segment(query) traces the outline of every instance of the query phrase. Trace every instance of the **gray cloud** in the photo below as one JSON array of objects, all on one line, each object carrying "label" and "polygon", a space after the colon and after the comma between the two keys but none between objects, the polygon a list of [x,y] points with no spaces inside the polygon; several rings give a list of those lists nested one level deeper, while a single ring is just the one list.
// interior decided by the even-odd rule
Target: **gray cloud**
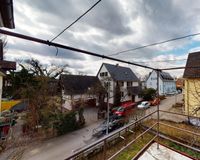
[{"label": "gray cloud", "polygon": [[[133,1],[113,0],[103,0],[94,9],[56,40],[56,42],[75,47],[106,55],[120,51],[163,40],[187,34],[198,32],[200,25],[200,5],[199,1],[193,0],[169,0],[165,1],[155,0],[137,0]],[[30,0],[19,0],[14,2],[15,17],[16,25],[16,31],[22,33],[45,39],[51,39],[74,20],[78,17],[97,1],[94,0],[89,0],[85,1],[81,0],[65,0],[61,1],[49,0],[45,1],[37,0],[32,1]],[[33,53],[45,57],[51,57],[52,61],[61,58],[68,60],[68,63],[75,64],[73,68],[82,71],[84,70],[89,73],[94,73],[90,68],[97,70],[97,68],[88,67],[85,62],[89,61],[94,63],[101,58],[95,58],[64,50],[59,49],[59,56],[55,57],[56,50],[54,47],[50,47],[27,42],[19,41],[15,41],[9,45],[9,54],[14,50],[20,50]],[[182,48],[192,42],[190,39],[181,41],[173,42],[163,45],[147,48],[141,50],[130,52],[116,56],[118,58],[130,61],[139,60],[150,60],[160,55],[165,55],[172,50]]]}]

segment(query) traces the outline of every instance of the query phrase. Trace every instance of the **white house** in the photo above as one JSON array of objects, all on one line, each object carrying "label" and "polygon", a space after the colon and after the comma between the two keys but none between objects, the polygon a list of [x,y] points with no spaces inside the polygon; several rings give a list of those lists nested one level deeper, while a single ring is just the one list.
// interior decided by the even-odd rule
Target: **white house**
[{"label": "white house", "polygon": [[99,86],[100,85],[101,87],[101,84],[97,76],[91,76],[73,75],[64,75],[64,74],[60,76],[60,84],[62,87],[62,95],[63,107],[69,110],[72,110],[76,108],[77,107],[81,107],[76,105],[81,105],[78,103],[85,103],[89,101],[95,105],[96,105],[97,99],[95,96],[90,94],[90,90],[97,85]]},{"label": "white house", "polygon": [[141,92],[141,88],[139,85],[139,80],[135,74],[134,74],[130,68],[126,67],[119,66],[118,64],[116,65],[109,64],[105,63],[103,63],[100,68],[97,74],[98,77],[104,87],[106,87],[110,86],[109,89],[109,103],[112,104],[114,103],[114,99],[115,89],[118,84],[120,86],[121,98],[121,102],[130,101],[136,102],[142,99],[139,98],[139,93]]},{"label": "white house", "polygon": [[[173,93],[176,91],[176,83],[175,81],[169,73],[165,72],[163,72],[161,71],[159,75],[159,93],[160,95],[164,95],[168,94]],[[149,76],[146,81],[146,87],[148,88],[152,88],[157,89],[157,72],[155,71],[151,71],[153,72],[150,72]]]}]

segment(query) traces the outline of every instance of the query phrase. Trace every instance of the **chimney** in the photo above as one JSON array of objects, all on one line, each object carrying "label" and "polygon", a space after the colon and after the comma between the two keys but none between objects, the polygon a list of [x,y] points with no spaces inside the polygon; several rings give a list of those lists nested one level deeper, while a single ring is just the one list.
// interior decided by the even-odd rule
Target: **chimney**
[{"label": "chimney", "polygon": [[120,65],[117,63],[116,66],[117,67]]}]

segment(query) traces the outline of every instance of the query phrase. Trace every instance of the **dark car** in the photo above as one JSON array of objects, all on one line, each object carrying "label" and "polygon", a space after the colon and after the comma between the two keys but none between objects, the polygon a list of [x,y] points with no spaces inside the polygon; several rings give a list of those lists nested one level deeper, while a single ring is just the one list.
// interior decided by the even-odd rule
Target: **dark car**
[{"label": "dark car", "polygon": [[[125,119],[123,117],[119,117],[119,116],[114,115],[109,118],[108,131],[109,133],[121,127],[125,124]],[[107,120],[106,120],[102,122],[98,127],[93,130],[93,136],[98,137],[100,137],[106,134],[107,126]]]}]

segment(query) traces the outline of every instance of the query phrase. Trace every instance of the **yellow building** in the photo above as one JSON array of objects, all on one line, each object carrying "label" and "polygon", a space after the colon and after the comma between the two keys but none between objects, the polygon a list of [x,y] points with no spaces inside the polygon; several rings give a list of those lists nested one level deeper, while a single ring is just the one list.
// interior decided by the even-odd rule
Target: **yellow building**
[{"label": "yellow building", "polygon": [[200,52],[189,53],[185,69],[183,78],[184,76],[185,91],[184,95],[185,107],[186,114],[187,114],[200,117]]}]

